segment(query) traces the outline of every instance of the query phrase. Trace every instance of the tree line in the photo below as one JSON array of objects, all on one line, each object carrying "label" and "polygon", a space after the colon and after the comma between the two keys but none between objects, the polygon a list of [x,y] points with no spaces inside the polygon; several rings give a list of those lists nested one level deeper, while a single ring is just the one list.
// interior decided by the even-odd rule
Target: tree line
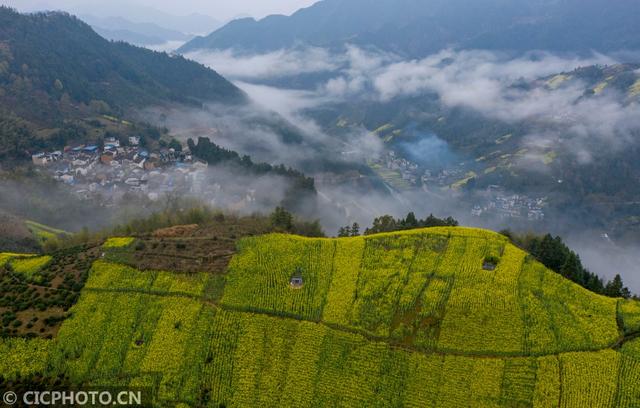
[{"label": "tree line", "polygon": [[593,292],[606,296],[628,298],[632,296],[631,292],[624,284],[621,277],[618,273],[612,280],[606,282],[600,277],[583,266],[579,255],[568,247],[559,236],[554,237],[550,234],[539,236],[530,234],[524,235],[518,235],[508,230],[500,232],[509,238],[516,245],[528,252],[548,268],[560,274],[564,277]]},{"label": "tree line", "polygon": [[248,154],[242,156],[234,151],[223,148],[212,142],[206,137],[199,137],[197,144],[191,139],[188,140],[188,147],[193,155],[205,161],[210,165],[223,164],[234,166],[252,175],[273,175],[280,176],[286,179],[290,182],[281,203],[282,207],[294,211],[298,210],[302,205],[317,194],[315,187],[315,180],[299,171],[281,164],[276,166],[266,163],[255,163]]},{"label": "tree line", "polygon": [[[443,219],[438,218],[431,214],[424,219],[418,219],[414,212],[410,212],[406,217],[397,219],[390,215],[385,215],[375,218],[371,227],[364,230],[364,235],[371,235],[375,234],[408,230],[421,228],[438,227],[454,227],[459,226],[459,222],[452,217],[448,217]],[[351,225],[339,228],[338,237],[352,237],[361,235],[360,230],[360,225],[356,222]]]}]

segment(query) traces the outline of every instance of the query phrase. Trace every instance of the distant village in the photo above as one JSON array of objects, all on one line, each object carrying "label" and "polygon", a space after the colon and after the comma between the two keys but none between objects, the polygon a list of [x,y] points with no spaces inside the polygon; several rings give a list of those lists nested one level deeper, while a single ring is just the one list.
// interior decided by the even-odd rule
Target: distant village
[{"label": "distant village", "polygon": [[188,194],[197,194],[199,198],[213,205],[219,204],[222,199],[228,204],[233,199],[232,206],[239,210],[248,206],[255,201],[254,190],[227,192],[223,195],[223,186],[214,182],[209,183],[207,179],[207,163],[195,158],[188,149],[177,151],[172,148],[162,148],[157,151],[151,151],[140,146],[140,139],[136,137],[129,137],[127,146],[121,146],[120,141],[114,138],[104,139],[104,146],[88,145],[69,146],[60,151],[42,152],[32,155],[32,164],[45,169],[57,180],[72,187],[75,194],[80,200],[87,200],[99,197],[105,205],[114,204],[115,199],[128,192],[141,194],[153,201],[157,200],[167,193]]},{"label": "distant village", "polygon": [[438,172],[421,169],[419,165],[407,159],[400,156],[393,151],[390,151],[375,163],[386,170],[398,172],[402,180],[412,185],[427,188],[430,186],[444,187],[448,187],[465,177],[466,171],[462,168],[454,168],[444,169]]},{"label": "distant village", "polygon": [[[506,193],[501,186],[493,185],[488,188],[484,194],[486,201],[474,205],[470,212],[473,217],[495,216],[505,219],[525,219],[531,221],[543,221],[545,217],[544,208],[548,205],[546,197],[531,197],[524,195]],[[422,169],[416,164],[398,155],[394,151],[390,151],[375,163],[375,164],[386,170],[398,173],[403,181],[416,187],[420,186],[425,190],[431,187],[448,188],[464,179],[469,173],[461,166],[435,171]]]},{"label": "distant village", "polygon": [[513,194],[506,194],[501,187],[493,185],[487,189],[487,201],[482,204],[475,204],[471,211],[471,215],[477,217],[481,217],[485,215],[492,216],[497,216],[503,219],[526,219],[530,221],[543,221],[545,217],[544,209],[547,205],[547,197],[532,198],[525,195]]}]

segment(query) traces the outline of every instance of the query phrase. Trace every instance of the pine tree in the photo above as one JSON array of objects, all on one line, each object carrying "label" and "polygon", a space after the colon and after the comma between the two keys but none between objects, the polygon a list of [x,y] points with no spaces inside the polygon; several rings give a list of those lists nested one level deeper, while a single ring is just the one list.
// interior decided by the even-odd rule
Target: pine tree
[{"label": "pine tree", "polygon": [[291,231],[293,224],[293,218],[292,214],[282,207],[277,207],[274,211],[271,216],[271,220],[272,226],[278,230],[285,231]]},{"label": "pine tree", "polygon": [[418,221],[414,213],[413,212],[409,212],[403,223],[403,226],[407,229],[411,229],[416,228],[419,226]]},{"label": "pine tree", "polygon": [[628,288],[624,287],[621,276],[617,274],[612,281],[608,282],[605,288],[605,292],[607,296],[614,297],[619,297],[628,298],[631,296],[630,292]]},{"label": "pine tree", "polygon": [[563,265],[560,270],[561,275],[581,285],[585,283],[582,278],[581,270],[579,260],[575,253],[572,252],[568,254]]},{"label": "pine tree", "polygon": [[356,237],[360,235],[360,227],[358,223],[356,222],[354,222],[351,228],[351,235],[352,237]]}]

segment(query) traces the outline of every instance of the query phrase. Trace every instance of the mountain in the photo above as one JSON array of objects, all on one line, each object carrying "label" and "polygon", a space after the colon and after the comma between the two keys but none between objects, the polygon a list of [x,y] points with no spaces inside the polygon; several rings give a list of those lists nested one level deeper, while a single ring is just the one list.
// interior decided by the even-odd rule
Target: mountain
[{"label": "mountain", "polygon": [[[68,275],[76,274],[82,283],[69,289],[70,296],[61,303],[74,306],[54,318],[45,334],[30,339],[6,338],[0,341],[0,389],[9,381],[24,388],[56,382],[58,389],[83,385],[149,387],[144,396],[156,406],[250,406],[254,407],[371,406],[633,407],[640,403],[640,304],[634,301],[601,297],[585,290],[540,265],[504,237],[488,231],[463,228],[437,228],[342,239],[312,239],[277,234],[241,238],[236,244],[218,227],[214,235],[193,225],[159,231],[147,236],[110,238],[100,247],[87,247],[49,256],[37,258],[8,254],[1,261],[10,265],[13,286],[64,281],[55,277],[63,264]],[[3,315],[4,334],[21,333],[32,312],[30,308],[18,316],[9,312]],[[44,327],[42,322],[30,320],[32,327]],[[82,264],[68,259],[85,259]]]},{"label": "mountain", "polygon": [[202,35],[203,33],[207,33],[220,27],[225,23],[211,16],[197,13],[193,13],[182,16],[177,16],[155,11],[150,14],[146,13],[142,14],[137,17],[137,21],[151,21],[163,27],[193,35]]},{"label": "mountain", "polygon": [[68,3],[63,6],[56,1],[44,0],[21,0],[12,2],[18,9],[27,12],[64,9],[83,18],[87,16],[104,16],[104,18],[123,18],[134,23],[151,24],[171,30],[191,35],[202,35],[208,33],[222,26],[223,22],[216,18],[208,15],[196,12],[182,15],[165,12],[156,7],[151,3],[134,2],[127,0],[112,0],[108,2],[78,2]]},{"label": "mountain", "polygon": [[347,43],[389,51],[405,57],[421,57],[448,47],[465,49],[476,48],[521,52],[538,49],[563,52],[613,51],[640,48],[640,37],[635,27],[640,11],[635,0],[621,0],[614,2],[603,0],[414,0],[323,0],[290,16],[272,15],[261,20],[243,19],[233,21],[206,37],[197,37],[179,50],[184,53],[200,49],[234,49],[247,52],[266,52],[301,45],[341,48]]},{"label": "mountain", "polygon": [[2,6],[0,15],[0,104],[22,118],[39,122],[50,122],[58,120],[74,111],[81,110],[82,106],[103,105],[107,109],[122,113],[135,108],[172,103],[200,105],[204,102],[240,103],[245,100],[244,93],[215,72],[203,66],[183,58],[155,52],[122,43],[109,42],[97,34],[85,23],[72,16],[62,13],[21,14]]},{"label": "mountain", "polygon": [[82,15],[81,19],[91,25],[95,31],[103,37],[110,40],[117,41],[123,41],[142,46],[146,46],[161,45],[171,41],[187,41],[193,37],[181,32],[161,27],[153,23],[139,23],[133,22],[121,17],[98,17],[90,15]]}]

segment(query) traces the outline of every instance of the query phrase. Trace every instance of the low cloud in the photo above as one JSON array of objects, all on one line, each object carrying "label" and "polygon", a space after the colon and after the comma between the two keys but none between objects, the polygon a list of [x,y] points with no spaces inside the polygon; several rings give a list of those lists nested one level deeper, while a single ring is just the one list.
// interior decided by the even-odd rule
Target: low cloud
[{"label": "low cloud", "polygon": [[[205,54],[194,54],[190,56],[234,78],[244,78],[238,84],[261,104],[278,112],[290,120],[310,124],[301,111],[327,103],[339,101],[359,102],[374,101],[392,104],[395,99],[428,95],[435,96],[446,108],[462,108],[479,113],[491,119],[511,123],[527,122],[539,124],[549,143],[559,144],[561,139],[571,139],[578,162],[589,163],[591,155],[601,153],[603,142],[609,151],[619,150],[635,139],[633,133],[640,128],[640,110],[637,103],[628,103],[626,96],[610,91],[591,97],[585,97],[586,85],[578,81],[567,81],[559,86],[550,86],[540,79],[564,72],[570,72],[579,67],[616,64],[617,59],[596,53],[590,58],[568,57],[539,52],[516,58],[498,52],[445,50],[420,60],[401,60],[393,54],[372,52],[348,45],[343,52],[337,53],[317,48],[298,49],[251,56],[239,56],[230,51]],[[311,72],[325,72],[330,78],[303,91],[296,91],[263,86],[255,83],[268,78],[294,76]],[[526,138],[528,144],[536,134]]]},{"label": "low cloud", "polygon": [[307,48],[298,50],[281,50],[263,54],[249,55],[236,53],[232,50],[216,51],[198,51],[186,54],[187,58],[193,59],[215,70],[219,73],[231,79],[245,80],[252,79],[280,78],[308,73],[331,72],[340,68],[340,62],[335,62],[330,52],[321,48]]}]

